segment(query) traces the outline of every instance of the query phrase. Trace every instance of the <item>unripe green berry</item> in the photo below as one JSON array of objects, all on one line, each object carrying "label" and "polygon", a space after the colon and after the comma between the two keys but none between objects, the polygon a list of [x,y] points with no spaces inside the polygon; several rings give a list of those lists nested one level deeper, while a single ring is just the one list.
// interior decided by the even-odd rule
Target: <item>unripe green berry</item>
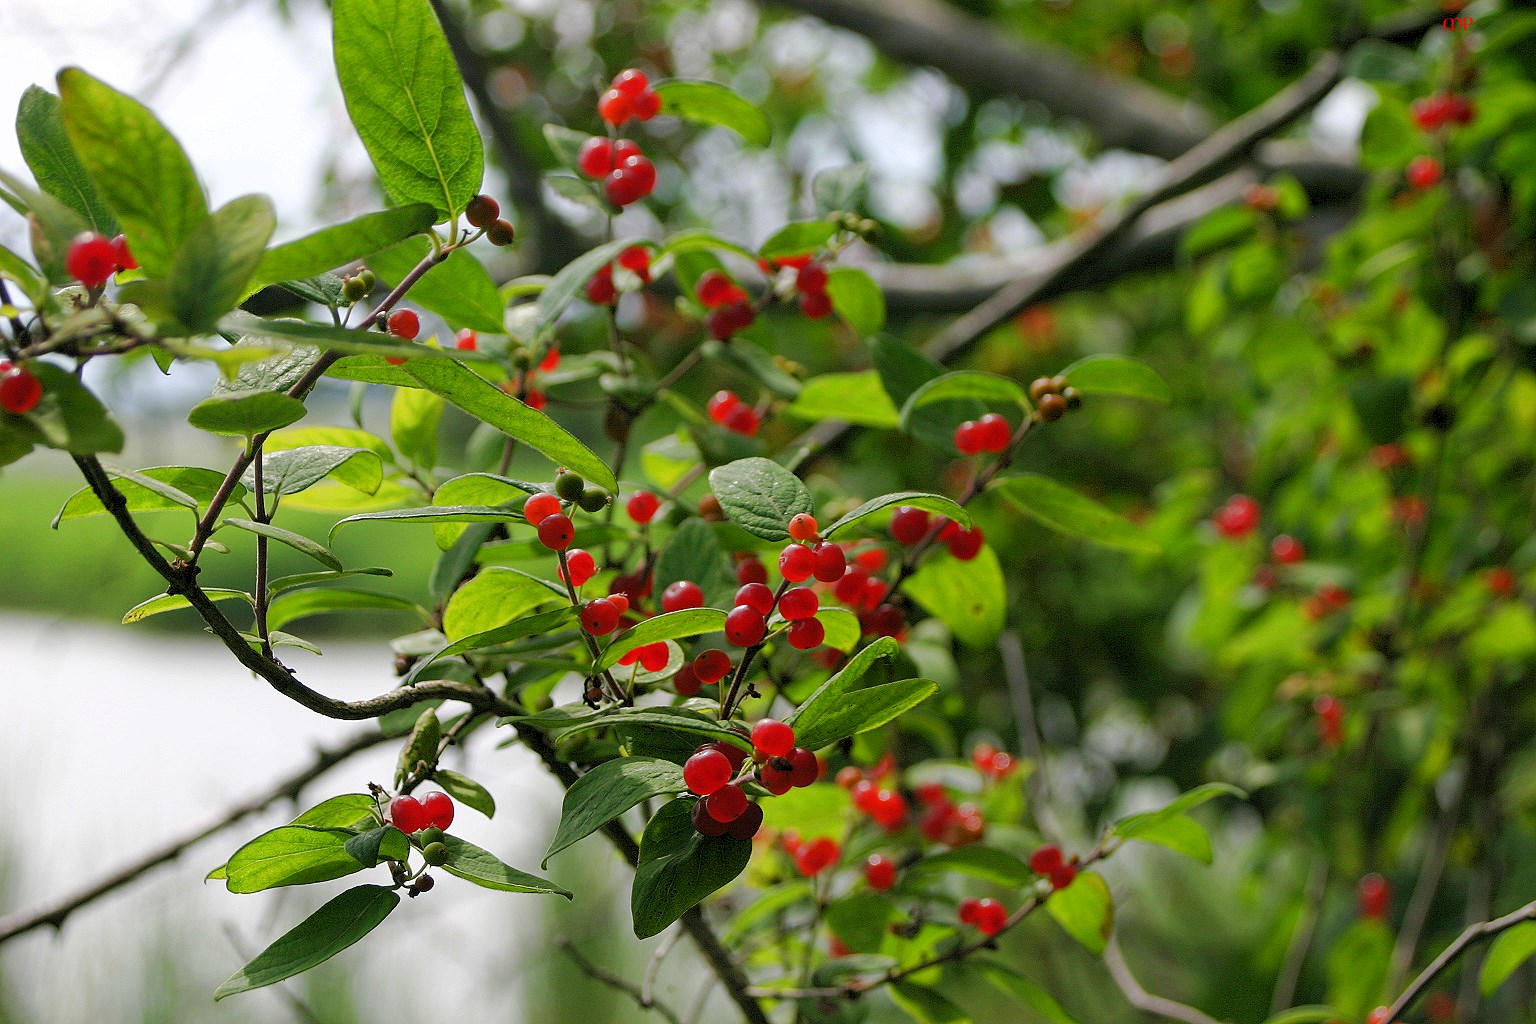
[{"label": "unripe green berry", "polygon": [[365,290],[365,294],[372,292],[377,285],[377,279],[373,272],[365,267],[359,271],[357,278],[362,281]]},{"label": "unripe green berry", "polygon": [[579,502],[585,492],[585,481],[580,474],[572,472],[563,472],[556,477],[555,490],[558,496],[568,501]]},{"label": "unripe green berry", "polygon": [[609,494],[601,488],[586,488],[577,502],[580,508],[589,513],[596,513],[601,511],[608,505],[610,498]]},{"label": "unripe green berry", "polygon": [[368,293],[361,277],[353,276],[344,279],[342,289],[343,298],[349,303],[355,303],[363,299]]},{"label": "unripe green berry", "polygon": [[418,840],[423,848],[434,843],[441,843],[444,836],[443,830],[435,826],[431,826],[421,831],[418,835]]},{"label": "unripe green berry", "polygon": [[423,858],[428,865],[437,866],[445,862],[448,852],[446,845],[440,842],[434,842],[426,845],[423,850]]}]

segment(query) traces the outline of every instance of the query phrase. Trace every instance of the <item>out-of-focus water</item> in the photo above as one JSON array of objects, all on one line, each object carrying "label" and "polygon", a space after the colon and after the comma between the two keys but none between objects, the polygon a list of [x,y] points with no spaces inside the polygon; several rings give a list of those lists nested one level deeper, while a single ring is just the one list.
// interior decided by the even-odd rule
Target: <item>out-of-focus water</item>
[{"label": "out-of-focus water", "polygon": [[[5,711],[0,767],[7,795],[0,831],[0,915],[72,890],[265,787],[306,761],[316,745],[346,739],[363,726],[322,719],[281,698],[231,660],[219,644],[203,633],[142,633],[123,627],[0,614],[0,687]],[[212,1003],[211,991],[243,962],[230,937],[252,954],[350,883],[387,878],[383,869],[321,885],[239,896],[201,878],[246,839],[291,817],[292,808],[279,808],[236,825],[185,857],[77,913],[58,934],[37,931],[0,947],[0,968],[17,1020],[66,1024],[151,1020],[228,1022],[296,1019],[274,988]],[[358,1019],[522,1021],[524,980],[551,956],[544,902],[558,897],[494,893],[442,874],[432,894],[403,904],[375,933],[331,963],[355,987]],[[506,733],[485,729],[447,762],[487,785],[500,804],[493,822],[462,806],[453,831],[523,869],[539,873],[538,859],[558,816],[560,789],[525,750],[494,748]],[[299,652],[286,658],[306,681],[330,694],[356,699],[393,685],[386,646],[332,642],[321,659]],[[385,744],[333,770],[308,792],[309,802],[389,781],[398,744]],[[603,851],[598,889],[581,894],[588,909],[605,904],[628,885],[628,869]],[[582,867],[566,854],[546,874],[557,879]],[[177,988],[188,1007],[151,1011]]]}]

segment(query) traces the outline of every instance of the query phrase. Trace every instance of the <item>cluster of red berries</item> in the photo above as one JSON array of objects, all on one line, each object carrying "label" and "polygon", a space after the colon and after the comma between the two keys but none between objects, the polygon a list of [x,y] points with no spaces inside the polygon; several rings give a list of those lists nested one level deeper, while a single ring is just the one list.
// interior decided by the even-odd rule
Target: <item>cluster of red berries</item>
[{"label": "cluster of red berries", "polygon": [[483,229],[487,240],[497,246],[509,246],[516,240],[514,226],[507,220],[501,217],[499,203],[492,197],[482,193],[475,196],[468,202],[465,212],[466,220],[474,227]]},{"label": "cluster of red berries", "polygon": [[427,828],[448,829],[454,818],[455,809],[452,799],[444,792],[432,792],[419,799],[408,795],[396,796],[389,805],[390,822],[399,830],[408,834],[414,834]]},{"label": "cluster of red berries", "polygon": [[710,398],[706,407],[707,414],[712,421],[730,431],[749,437],[756,436],[761,426],[761,415],[754,407],[746,403],[731,390],[721,390]]},{"label": "cluster of red berries", "polygon": [[1423,191],[1433,187],[1441,181],[1444,173],[1442,165],[1436,158],[1426,155],[1420,155],[1413,158],[1406,167],[1404,174],[1406,182],[1416,190]]},{"label": "cluster of red berries", "polygon": [[[755,836],[763,820],[762,807],[750,801],[736,779],[746,761],[747,752],[732,743],[716,742],[700,746],[684,764],[683,777],[688,790],[700,797],[691,813],[695,829],[706,836],[728,835],[732,838],[746,840]],[[751,734],[755,760],[759,766],[755,774],[756,781],[774,795],[782,795],[792,788],[813,785],[820,776],[821,764],[812,751],[795,746],[795,735],[792,727],[775,719],[762,719],[754,725]]]},{"label": "cluster of red berries", "polygon": [[98,233],[86,231],[79,234],[72,241],[66,253],[65,266],[71,276],[90,289],[100,288],[116,272],[136,269],[140,266],[133,257],[123,234],[110,239]]},{"label": "cluster of red berries", "polygon": [[976,420],[966,420],[956,427],[954,434],[954,446],[963,455],[975,455],[983,453],[1001,453],[1008,447],[1012,437],[1013,428],[1006,418],[997,413],[989,413]]},{"label": "cluster of red berries", "polygon": [[1028,390],[1031,399],[1035,404],[1037,417],[1043,422],[1053,422],[1060,419],[1067,411],[1079,408],[1082,402],[1081,394],[1075,389],[1069,386],[1064,376],[1038,378],[1031,382]]},{"label": "cluster of red berries", "polygon": [[1335,749],[1344,743],[1344,707],[1338,699],[1329,694],[1323,694],[1316,697],[1313,702],[1313,708],[1320,740],[1325,747]]},{"label": "cluster of red berries", "polygon": [[954,848],[971,845],[983,840],[986,829],[986,822],[979,808],[968,802],[954,805],[943,785],[929,784],[916,789],[916,797],[926,808],[918,823],[919,831],[930,841]]},{"label": "cluster of red berries", "polygon": [[610,88],[599,98],[598,112],[603,121],[618,126],[632,118],[641,121],[648,121],[659,113],[662,105],[661,97],[651,86],[646,75],[638,69],[630,68],[620,72],[610,81]]},{"label": "cluster of red berries", "polygon": [[1390,911],[1392,898],[1392,886],[1380,873],[1370,873],[1361,878],[1357,886],[1357,900],[1359,913],[1362,918],[1374,920],[1384,920]]},{"label": "cluster of red berries", "polygon": [[756,312],[746,292],[728,276],[721,271],[711,270],[701,276],[696,286],[695,293],[700,304],[710,311],[706,319],[706,326],[711,336],[718,340],[727,340],[751,326],[755,320]]},{"label": "cluster of red berries", "polygon": [[41,381],[31,371],[0,358],[0,409],[12,414],[21,415],[29,412],[37,406],[41,399],[44,391]]},{"label": "cluster of red berries", "polygon": [[880,548],[867,548],[856,553],[844,574],[833,586],[833,595],[858,614],[862,633],[866,635],[900,637],[906,628],[905,617],[899,608],[885,601],[890,591],[890,583],[875,574],[883,571],[887,562],[886,552]]},{"label": "cluster of red berries", "polygon": [[835,840],[824,836],[802,841],[795,832],[784,833],[782,840],[786,852],[792,857],[796,870],[804,877],[815,877],[833,866],[840,860],[842,853],[841,845]]},{"label": "cluster of red berries", "polygon": [[[753,580],[742,585],[736,594],[725,624],[725,636],[734,646],[751,647],[761,642],[767,631],[767,619],[776,609],[790,625],[786,635],[790,645],[799,650],[813,650],[825,641],[825,628],[816,616],[820,609],[820,599],[812,587],[790,587],[777,594],[763,582]],[[839,545],[820,540],[816,519],[803,513],[793,517],[788,526],[791,542],[782,549],[779,559],[780,573],[786,584],[801,584],[814,576],[823,583],[842,578],[847,568],[844,552]]]},{"label": "cluster of red berries", "polygon": [[945,544],[955,558],[965,561],[975,558],[986,540],[980,527],[963,528],[956,522],[943,516],[935,523],[929,513],[923,509],[901,505],[893,515],[890,524],[891,535],[899,544],[910,546],[919,543],[937,527],[937,540]]},{"label": "cluster of red berries", "polygon": [[631,140],[623,139],[614,141],[601,137],[593,137],[584,142],[578,153],[578,168],[589,177],[603,182],[604,194],[614,206],[622,207],[630,205],[651,194],[654,189],[657,177],[654,165],[644,154],[640,146]]},{"label": "cluster of red berries", "polygon": [[1471,99],[1460,94],[1443,93],[1416,99],[1411,106],[1411,113],[1416,126],[1427,132],[1436,132],[1448,124],[1469,125],[1476,117],[1476,107]]},{"label": "cluster of red berries", "polygon": [[614,266],[616,265],[634,276],[642,287],[651,283],[651,254],[649,248],[643,245],[635,245],[624,249],[612,263],[604,265],[587,283],[586,294],[588,301],[595,305],[612,305],[617,302],[619,293],[614,277]]},{"label": "cluster of red berries", "polygon": [[795,288],[800,297],[799,303],[802,313],[811,318],[818,319],[828,316],[833,310],[832,300],[828,294],[829,275],[825,267],[818,262],[808,261],[798,268],[795,279]]},{"label": "cluster of red berries", "polygon": [[985,777],[994,780],[1000,780],[1008,776],[1018,766],[1012,755],[995,747],[989,743],[979,743],[972,750],[971,761],[976,770]]},{"label": "cluster of red berries", "polygon": [[1318,587],[1313,595],[1309,596],[1303,604],[1304,614],[1313,621],[1320,620],[1331,614],[1343,611],[1351,604],[1352,596],[1347,589],[1337,584],[1326,583]]},{"label": "cluster of red berries", "polygon": [[1259,503],[1254,499],[1244,494],[1238,494],[1231,497],[1213,516],[1212,521],[1218,533],[1225,537],[1235,539],[1246,537],[1254,531],[1259,524],[1261,512]]},{"label": "cluster of red berries", "polygon": [[909,808],[905,797],[897,790],[884,787],[876,779],[861,778],[851,786],[849,793],[854,807],[867,816],[886,832],[897,832],[906,825],[909,815]]}]

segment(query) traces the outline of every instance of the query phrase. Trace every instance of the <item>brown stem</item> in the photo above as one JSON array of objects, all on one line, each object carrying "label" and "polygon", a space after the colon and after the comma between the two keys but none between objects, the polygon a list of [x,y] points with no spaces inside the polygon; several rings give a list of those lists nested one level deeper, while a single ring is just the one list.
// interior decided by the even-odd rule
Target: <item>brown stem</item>
[{"label": "brown stem", "polygon": [[1389,1007],[1388,1020],[1395,1020],[1453,963],[1473,946],[1528,921],[1536,920],[1536,902],[1532,902],[1505,916],[1471,925],[1435,958]]},{"label": "brown stem", "polygon": [[1188,1024],[1219,1024],[1221,1023],[1192,1006],[1147,992],[1131,971],[1124,958],[1115,935],[1111,933],[1104,952],[1104,962],[1111,976],[1129,1003],[1139,1011]]},{"label": "brown stem", "polygon": [[682,1024],[681,1017],[667,1005],[652,998],[641,987],[585,957],[568,938],[562,936],[556,940],[556,944],[581,971],[596,980],[630,996],[641,1009],[658,1013],[672,1024]]}]

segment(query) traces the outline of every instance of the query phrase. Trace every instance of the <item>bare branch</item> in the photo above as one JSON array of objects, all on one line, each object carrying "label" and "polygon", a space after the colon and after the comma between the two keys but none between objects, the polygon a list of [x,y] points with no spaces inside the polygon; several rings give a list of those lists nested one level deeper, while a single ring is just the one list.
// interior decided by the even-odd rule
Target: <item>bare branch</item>
[{"label": "bare branch", "polygon": [[320,749],[308,765],[286,777],[267,790],[230,808],[215,820],[176,839],[171,840],[133,862],[76,892],[33,909],[0,918],[0,943],[45,925],[60,928],[69,916],[99,898],[134,881],[157,866],[174,860],[186,851],[240,820],[258,812],[279,801],[296,799],[304,788],[325,772],[346,760],[385,741],[388,737],[377,731],[367,731],[333,747]]},{"label": "bare branch", "polygon": [[1216,1019],[1208,1016],[1198,1009],[1176,1001],[1148,993],[1141,985],[1129,968],[1119,947],[1117,937],[1111,933],[1104,952],[1104,960],[1106,967],[1119,988],[1131,1005],[1140,1011],[1187,1024],[1221,1024]]},{"label": "bare branch", "polygon": [[909,64],[933,66],[962,87],[983,95],[1005,95],[1041,103],[1055,113],[1088,124],[1105,144],[1172,159],[1197,144],[1211,127],[1210,115],[1136,80],[1103,73],[1058,48],[1003,33],[996,24],[970,15],[937,0],[770,0],[775,3],[864,36],[892,59]]},{"label": "bare branch", "polygon": [[1520,924],[1536,919],[1536,900],[1505,916],[1469,926],[1428,966],[1390,1006],[1386,1020],[1396,1020],[1405,1009],[1413,1003],[1434,980],[1470,948],[1476,944],[1496,936]]},{"label": "bare branch", "polygon": [[682,1024],[681,1018],[666,1004],[653,1000],[633,983],[585,957],[568,938],[560,937],[557,941],[557,945],[577,967],[589,976],[628,995],[644,1010],[657,1012],[673,1024]]},{"label": "bare branch", "polygon": [[1292,1004],[1321,913],[1322,903],[1326,894],[1329,871],[1328,858],[1317,854],[1310,869],[1303,898],[1302,916],[1292,936],[1272,998],[1270,1015],[1275,1016]]}]

